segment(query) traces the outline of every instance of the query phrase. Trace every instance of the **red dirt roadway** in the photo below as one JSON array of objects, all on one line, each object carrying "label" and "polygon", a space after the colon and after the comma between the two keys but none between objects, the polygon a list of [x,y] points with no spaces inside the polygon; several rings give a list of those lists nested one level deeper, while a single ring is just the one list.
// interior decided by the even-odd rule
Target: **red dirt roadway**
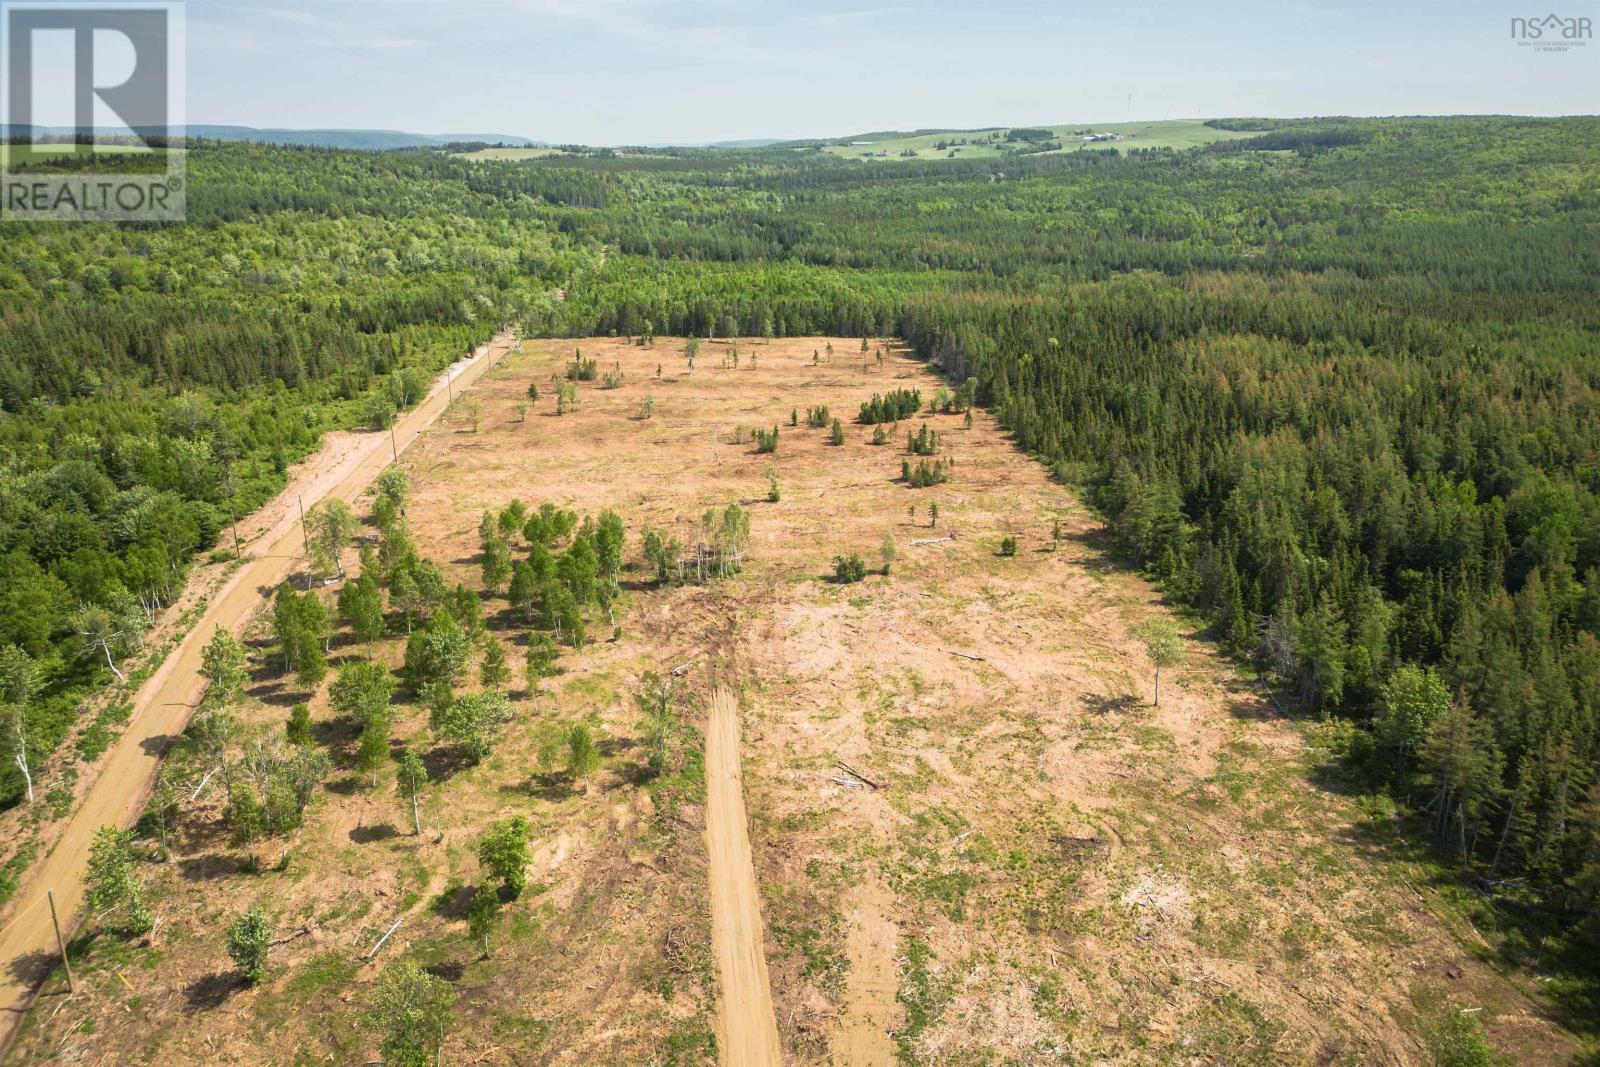
[{"label": "red dirt roadway", "polygon": [[[201,617],[134,696],[132,719],[111,749],[92,785],[51,850],[27,872],[0,929],[0,1057],[4,1056],[41,984],[56,962],[54,937],[44,896],[52,888],[66,937],[78,925],[83,892],[80,879],[95,832],[104,825],[131,826],[143,806],[166,747],[183,729],[204,685],[198,673],[203,646],[219,625],[239,634],[294,568],[303,551],[297,501],[279,508],[282,518],[257,541],[257,550],[218,588]],[[325,473],[300,489],[305,507],[336,496],[352,503],[393,459],[389,433],[370,434]],[[510,334],[502,334],[442,374],[425,401],[395,423],[394,441],[408,445],[446,410],[451,393],[464,390],[510,348]]]}]

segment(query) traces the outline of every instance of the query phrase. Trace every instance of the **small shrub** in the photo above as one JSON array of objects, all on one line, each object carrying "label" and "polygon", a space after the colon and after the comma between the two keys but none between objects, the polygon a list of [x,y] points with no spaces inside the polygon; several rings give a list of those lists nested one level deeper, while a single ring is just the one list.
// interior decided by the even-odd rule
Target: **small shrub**
[{"label": "small shrub", "polygon": [[272,924],[261,907],[254,906],[233,922],[228,929],[227,950],[245,980],[252,985],[260,983],[266,975],[266,963],[273,931]]},{"label": "small shrub", "polygon": [[1434,1067],[1489,1067],[1494,1061],[1476,1014],[1467,1014],[1450,1005],[1427,1031],[1426,1042]]},{"label": "small shrub", "polygon": [[866,566],[859,554],[853,554],[846,556],[834,556],[834,580],[841,584],[853,584],[863,580],[866,573]]}]

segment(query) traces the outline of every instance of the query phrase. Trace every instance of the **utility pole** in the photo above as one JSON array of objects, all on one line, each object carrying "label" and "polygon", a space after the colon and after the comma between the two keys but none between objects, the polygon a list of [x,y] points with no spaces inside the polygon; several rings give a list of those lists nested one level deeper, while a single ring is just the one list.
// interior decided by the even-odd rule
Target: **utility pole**
[{"label": "utility pole", "polygon": [[398,453],[394,430],[394,423],[392,420],[389,429],[389,434],[391,438],[391,444],[394,461],[398,459]]},{"label": "utility pole", "polygon": [[48,889],[47,894],[56,941],[62,964],[65,971],[69,988],[69,994],[75,993],[75,982],[67,952],[60,928],[52,889]]},{"label": "utility pole", "polygon": [[447,390],[448,404],[453,406],[453,379],[452,375],[453,365],[448,367],[446,372],[447,382]]},{"label": "utility pole", "polygon": [[302,526],[303,546],[303,550],[308,553],[309,551],[309,541],[308,530],[306,525],[305,512],[303,501],[303,496],[297,496]]}]

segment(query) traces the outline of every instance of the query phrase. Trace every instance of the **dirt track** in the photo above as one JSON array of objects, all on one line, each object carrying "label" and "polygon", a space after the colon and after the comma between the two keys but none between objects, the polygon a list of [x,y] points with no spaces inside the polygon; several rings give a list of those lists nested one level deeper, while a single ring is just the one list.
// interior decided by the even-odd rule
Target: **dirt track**
[{"label": "dirt track", "polygon": [[782,1061],[764,950],[765,938],[749,840],[741,770],[738,710],[735,695],[725,687],[717,689],[712,700],[706,739],[707,821],[714,951],[720,975],[719,1049],[721,1062],[729,1067],[775,1067]]},{"label": "dirt track", "polygon": [[[267,602],[273,590],[292,570],[303,549],[297,502],[279,500],[270,505],[283,516],[257,543],[257,550],[214,595],[203,615],[135,695],[132,719],[107,756],[95,781],[52,850],[27,873],[0,936],[0,1051],[3,1056],[43,980],[55,962],[53,933],[41,898],[53,887],[65,933],[77,926],[82,890],[79,880],[94,833],[103,825],[131,825],[141,809],[163,753],[183,729],[202,689],[198,671],[203,646],[219,625],[238,633]],[[370,434],[322,476],[301,488],[305,507],[333,496],[353,501],[392,460],[390,434]],[[507,350],[508,338],[503,334],[448,370],[450,389],[443,374],[422,404],[396,422],[393,440],[409,444],[448,407],[449,393],[466,388],[491,365],[492,356]]]},{"label": "dirt track", "polygon": [[885,914],[889,896],[883,884],[873,881],[863,886],[853,900],[854,908],[847,917],[847,945],[850,961],[846,1001],[840,1018],[832,1063],[840,1067],[892,1067],[895,1060],[889,1025],[896,1008],[896,998],[899,982],[895,967],[897,930]]}]

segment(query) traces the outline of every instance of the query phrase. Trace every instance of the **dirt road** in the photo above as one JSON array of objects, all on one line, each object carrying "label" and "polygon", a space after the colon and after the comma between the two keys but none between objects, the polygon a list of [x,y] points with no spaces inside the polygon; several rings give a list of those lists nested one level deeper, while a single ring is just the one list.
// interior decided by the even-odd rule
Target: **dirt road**
[{"label": "dirt road", "polygon": [[896,1059],[889,1031],[897,1010],[898,977],[895,964],[898,930],[885,914],[889,899],[888,889],[880,882],[870,878],[856,891],[853,910],[846,916],[846,945],[850,965],[844,1009],[839,1019],[831,1063],[839,1067],[892,1067]]},{"label": "dirt road", "polygon": [[721,1063],[729,1067],[775,1067],[782,1062],[764,950],[764,930],[756,884],[743,796],[737,701],[731,690],[721,686],[713,695],[706,737],[707,823],[714,953],[717,959],[721,984],[718,1033]]},{"label": "dirt road", "polygon": [[[53,888],[65,933],[76,927],[82,894],[80,879],[95,830],[105,825],[131,826],[144,804],[162,754],[183,729],[203,687],[198,672],[202,648],[219,625],[239,634],[295,565],[303,549],[297,500],[269,503],[282,517],[257,542],[253,554],[215,593],[201,618],[135,695],[131,721],[108,754],[98,776],[52,850],[28,872],[0,931],[0,1051],[3,1056],[46,974],[55,962],[53,933],[41,898]],[[335,496],[352,502],[393,459],[391,437],[386,433],[368,435],[322,475],[302,488],[300,496],[306,507]],[[449,397],[470,385],[509,347],[509,335],[502,334],[442,374],[426,400],[396,423],[393,440],[399,448],[409,444],[447,408]]]}]

